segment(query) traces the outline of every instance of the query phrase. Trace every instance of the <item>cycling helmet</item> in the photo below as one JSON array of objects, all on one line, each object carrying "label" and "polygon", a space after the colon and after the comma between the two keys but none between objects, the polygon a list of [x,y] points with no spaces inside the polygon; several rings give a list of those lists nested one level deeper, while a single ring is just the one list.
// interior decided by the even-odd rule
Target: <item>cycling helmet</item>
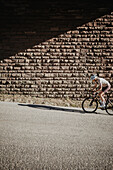
[{"label": "cycling helmet", "polygon": [[98,77],[95,75],[93,75],[89,78],[92,80],[93,80]]}]

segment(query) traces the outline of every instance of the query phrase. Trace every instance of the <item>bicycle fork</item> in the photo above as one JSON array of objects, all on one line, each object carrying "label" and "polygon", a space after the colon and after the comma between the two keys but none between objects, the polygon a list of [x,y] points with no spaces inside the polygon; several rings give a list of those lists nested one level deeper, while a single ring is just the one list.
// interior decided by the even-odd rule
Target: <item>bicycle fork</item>
[{"label": "bicycle fork", "polygon": [[89,105],[89,106],[93,106],[92,105],[94,101],[94,100],[93,98]]}]

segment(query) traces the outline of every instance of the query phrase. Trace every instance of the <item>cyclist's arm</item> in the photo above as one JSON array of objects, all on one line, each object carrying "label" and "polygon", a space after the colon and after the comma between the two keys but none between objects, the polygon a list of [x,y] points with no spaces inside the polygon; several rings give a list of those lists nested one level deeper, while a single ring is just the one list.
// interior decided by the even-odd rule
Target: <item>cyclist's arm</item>
[{"label": "cyclist's arm", "polygon": [[97,83],[95,83],[95,85],[92,90],[93,91],[95,91],[93,90],[97,88]]},{"label": "cyclist's arm", "polygon": [[102,90],[102,84],[100,82],[99,88],[95,91],[97,92]]}]

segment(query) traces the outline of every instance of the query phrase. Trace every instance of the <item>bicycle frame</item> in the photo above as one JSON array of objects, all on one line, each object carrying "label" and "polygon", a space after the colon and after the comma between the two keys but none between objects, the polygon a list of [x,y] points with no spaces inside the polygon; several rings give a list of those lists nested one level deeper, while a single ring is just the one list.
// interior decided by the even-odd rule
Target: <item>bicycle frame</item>
[{"label": "bicycle frame", "polygon": [[[96,95],[92,94],[88,97],[85,98],[82,103],[82,109],[86,112],[91,112],[89,113],[95,112],[98,108],[98,104],[102,104],[100,99],[100,95],[99,97],[98,93],[96,93],[94,94]],[[109,115],[113,115],[113,102],[110,98],[110,96],[112,92],[112,91],[108,94],[107,92],[106,96],[107,95],[105,106],[105,107],[100,109],[105,110],[106,110],[106,111]],[[88,101],[90,103],[87,105]],[[89,106],[90,107],[87,107],[85,106]]]},{"label": "bicycle frame", "polygon": [[[91,97],[97,101],[98,102],[100,103],[98,104],[101,104],[100,100],[97,98],[98,94],[97,91],[93,97],[93,92],[92,95],[89,97]],[[111,101],[109,99],[110,97],[111,93],[112,95],[112,91],[109,93],[104,94],[108,96],[107,97],[105,105],[109,104],[107,103]],[[99,98],[100,98],[100,97],[99,96]]]}]

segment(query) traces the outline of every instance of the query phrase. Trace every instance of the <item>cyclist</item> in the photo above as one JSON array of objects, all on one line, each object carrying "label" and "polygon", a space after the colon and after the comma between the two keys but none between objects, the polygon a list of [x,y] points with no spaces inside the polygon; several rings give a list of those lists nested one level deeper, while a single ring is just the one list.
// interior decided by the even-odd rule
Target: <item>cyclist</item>
[{"label": "cyclist", "polygon": [[95,75],[92,75],[91,78],[90,78],[93,83],[95,83],[95,85],[93,89],[93,90],[96,89],[96,88],[99,82],[99,89],[95,91],[97,92],[100,91],[99,94],[100,100],[101,98],[101,103],[100,108],[105,108],[105,100],[104,95],[111,87],[110,83],[106,80],[103,78],[101,78]]}]

